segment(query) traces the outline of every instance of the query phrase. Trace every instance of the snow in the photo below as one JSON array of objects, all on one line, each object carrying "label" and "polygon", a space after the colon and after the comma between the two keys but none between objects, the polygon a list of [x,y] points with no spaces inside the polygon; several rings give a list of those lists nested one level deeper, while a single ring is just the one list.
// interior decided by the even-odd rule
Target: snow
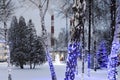
[{"label": "snow", "polygon": [[[38,65],[36,69],[29,69],[29,66],[25,66],[25,69],[20,69],[16,67],[13,66],[12,69],[12,73],[11,71],[12,75],[12,80],[51,80],[51,78],[49,68],[48,63],[46,63],[44,64],[39,66]],[[107,69],[99,70],[96,71],[96,72],[92,70],[90,70],[90,77],[87,76],[88,73],[87,72],[88,70],[86,66],[85,65],[85,69],[84,80],[108,80],[107,77]],[[54,62],[55,69],[57,77],[57,80],[64,80],[65,74],[65,70],[66,66],[64,62],[63,64],[63,62],[59,64]],[[8,74],[7,71],[8,73],[7,68],[7,63],[0,63],[0,80],[8,80],[7,78]],[[76,76],[75,80],[81,80],[81,64],[79,60],[79,62],[78,69],[79,67],[78,72],[80,74],[76,75]],[[117,75],[118,79],[116,80],[120,80],[120,67],[118,67],[118,77]]]}]

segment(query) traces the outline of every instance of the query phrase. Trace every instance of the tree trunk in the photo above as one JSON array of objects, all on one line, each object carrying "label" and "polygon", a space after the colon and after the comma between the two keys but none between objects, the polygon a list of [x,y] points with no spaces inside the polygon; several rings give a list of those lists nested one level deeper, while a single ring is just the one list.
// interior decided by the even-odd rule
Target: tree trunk
[{"label": "tree trunk", "polygon": [[30,60],[30,69],[32,69],[32,64]]},{"label": "tree trunk", "polygon": [[77,59],[80,54],[78,53],[80,48],[80,40],[82,40],[82,54],[81,52],[82,56],[82,68],[81,72],[82,70],[81,80],[84,80],[84,65],[85,49],[85,45],[84,47],[85,42],[84,29],[84,25],[85,19],[84,17],[85,15],[86,1],[84,0],[85,1],[81,0],[73,0],[75,1],[72,8],[74,13],[74,18],[75,22],[74,20],[72,31],[71,34],[71,38],[70,43],[68,47],[68,56],[66,70],[65,76],[65,80],[74,80],[75,78],[75,74],[76,70],[75,72],[77,65]]},{"label": "tree trunk", "polygon": [[20,64],[20,68],[23,69],[24,68],[23,65],[24,64]]},{"label": "tree trunk", "polygon": [[33,69],[35,69],[36,63],[34,63]]},{"label": "tree trunk", "polygon": [[19,61],[19,64],[21,69],[25,68],[23,67],[23,63],[20,59]]},{"label": "tree trunk", "polygon": [[43,14],[43,9],[41,5],[41,0],[40,1],[40,3],[39,8],[41,21],[42,33],[43,41],[44,47],[46,50],[47,61],[48,61],[50,69],[52,80],[57,80],[56,75],[52,61],[51,57],[49,53],[48,45],[47,32],[47,31],[45,27],[45,19],[44,21],[45,14]]},{"label": "tree trunk", "polygon": [[108,79],[111,80],[117,80],[116,75],[117,75],[117,71],[116,68],[118,63],[117,60],[120,48],[120,2],[119,0],[119,5],[116,13],[117,13],[116,19],[116,23],[114,35],[112,43],[111,52],[109,57],[108,68],[109,69],[108,74]]}]

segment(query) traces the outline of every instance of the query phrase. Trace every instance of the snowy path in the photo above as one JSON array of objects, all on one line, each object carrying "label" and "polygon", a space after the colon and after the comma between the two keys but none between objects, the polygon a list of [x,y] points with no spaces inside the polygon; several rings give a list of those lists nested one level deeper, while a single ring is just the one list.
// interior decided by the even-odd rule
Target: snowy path
[{"label": "snowy path", "polygon": [[[22,70],[18,68],[12,68],[12,80],[51,80],[51,78],[48,65],[46,62],[44,65],[39,66],[39,69],[38,67],[35,69],[31,70],[28,68],[26,68]],[[84,77],[85,76],[84,80],[107,80],[107,70],[99,70],[96,72],[92,70],[93,71],[90,71],[91,74],[89,78],[87,75],[87,68],[85,68],[85,73]],[[66,68],[65,64],[61,64],[59,65],[54,63],[57,76],[57,80],[64,80],[65,66]],[[0,63],[0,80],[8,80],[7,77],[7,63]],[[81,66],[79,63],[79,72],[78,70],[79,74],[77,76],[76,74],[76,79],[74,80],[81,80],[81,76],[80,78],[81,74],[80,75],[81,71]],[[119,72],[119,75],[118,80],[120,80],[120,67],[118,68]]]}]

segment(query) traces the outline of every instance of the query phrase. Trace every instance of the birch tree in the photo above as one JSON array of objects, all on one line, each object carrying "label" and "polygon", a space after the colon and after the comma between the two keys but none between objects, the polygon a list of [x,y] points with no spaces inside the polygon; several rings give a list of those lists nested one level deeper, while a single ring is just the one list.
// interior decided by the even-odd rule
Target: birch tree
[{"label": "birch tree", "polygon": [[117,70],[116,69],[117,65],[117,61],[116,63],[118,55],[120,51],[120,0],[119,3],[116,14],[117,14],[116,17],[116,22],[114,35],[112,43],[111,52],[109,57],[108,70],[108,80],[117,80],[116,76],[117,74]]},{"label": "birch tree", "polygon": [[47,12],[49,4],[49,0],[21,0],[24,2],[29,2],[33,4],[39,11],[40,20],[41,24],[42,32],[42,41],[46,52],[46,56],[49,64],[51,74],[52,80],[57,80],[56,77],[55,71],[54,70],[54,66],[53,66],[51,57],[49,53],[48,45],[48,41],[47,36],[48,36],[47,31],[45,25],[45,16]]},{"label": "birch tree", "polygon": [[[5,50],[7,50],[7,23],[10,19],[13,13],[15,8],[14,9],[14,5],[12,1],[13,0],[0,0],[0,22],[1,22],[3,26],[4,27],[0,28],[0,31],[1,29],[0,34],[2,34],[3,38],[4,36],[5,42]],[[8,62],[8,80],[9,80],[13,79],[11,78],[10,67],[9,69],[10,65],[10,54],[8,50],[7,54],[8,52],[8,60],[7,58]],[[9,48],[8,49],[9,51]]]},{"label": "birch tree", "polygon": [[[6,40],[6,35],[7,23],[10,19],[13,13],[14,13],[14,8],[15,10],[13,2],[11,1],[13,0],[0,0],[0,21],[3,25],[5,27],[1,27],[1,32],[2,32],[4,33],[0,33],[5,37]],[[3,30],[3,28],[4,28],[4,29]]]}]

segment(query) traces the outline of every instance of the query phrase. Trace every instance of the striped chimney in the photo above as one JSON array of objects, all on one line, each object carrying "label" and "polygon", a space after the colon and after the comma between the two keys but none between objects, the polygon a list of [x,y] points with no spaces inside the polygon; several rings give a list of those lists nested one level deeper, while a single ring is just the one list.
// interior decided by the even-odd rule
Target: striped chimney
[{"label": "striped chimney", "polygon": [[51,15],[51,46],[54,46],[54,15]]}]

